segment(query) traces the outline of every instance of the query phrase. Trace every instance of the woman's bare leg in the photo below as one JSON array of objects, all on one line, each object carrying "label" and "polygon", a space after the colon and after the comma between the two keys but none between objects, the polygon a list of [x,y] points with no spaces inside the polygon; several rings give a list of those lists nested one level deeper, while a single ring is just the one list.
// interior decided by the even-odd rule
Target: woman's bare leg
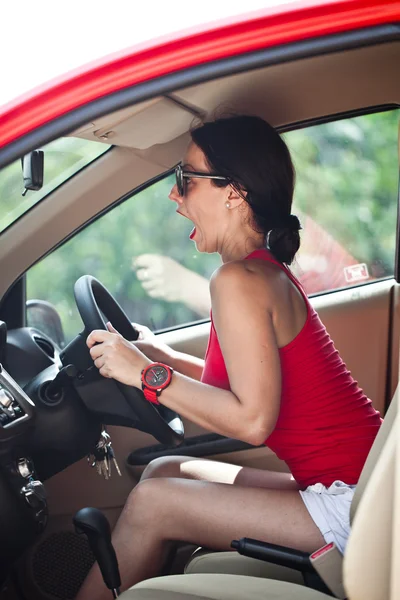
[{"label": "woman's bare leg", "polygon": [[[322,536],[309,514],[298,492],[294,490],[261,488],[176,478],[149,478],[139,483],[130,494],[113,534],[113,542],[118,556],[123,589],[127,589],[139,581],[159,574],[171,541],[183,541],[221,550],[229,550],[232,539],[251,537],[311,552],[325,544]],[[109,591],[105,589],[97,566],[94,566],[78,595],[78,600],[96,599],[105,600],[109,599]]]},{"label": "woman's bare leg", "polygon": [[[244,486],[249,487],[261,487],[271,489],[278,489],[299,490],[298,486],[290,473],[270,471],[230,464],[212,460],[178,455],[161,457],[150,462],[144,470],[141,477],[141,481],[152,478],[167,477],[175,477]],[[180,543],[172,543],[160,574],[168,575],[174,563],[176,551]]]}]

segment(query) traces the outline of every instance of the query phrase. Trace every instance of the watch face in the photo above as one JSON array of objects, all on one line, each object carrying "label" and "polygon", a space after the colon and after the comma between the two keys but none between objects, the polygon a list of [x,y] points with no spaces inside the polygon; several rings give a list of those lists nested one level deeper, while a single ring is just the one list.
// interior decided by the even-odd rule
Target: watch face
[{"label": "watch face", "polygon": [[169,374],[168,370],[164,366],[156,365],[147,370],[145,376],[145,382],[150,386],[158,388],[164,384],[168,380]]}]

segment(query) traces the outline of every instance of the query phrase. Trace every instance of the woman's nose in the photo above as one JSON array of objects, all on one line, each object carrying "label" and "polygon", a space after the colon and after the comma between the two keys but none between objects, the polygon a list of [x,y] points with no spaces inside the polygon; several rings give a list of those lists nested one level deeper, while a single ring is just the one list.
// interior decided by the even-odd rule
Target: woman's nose
[{"label": "woman's nose", "polygon": [[176,202],[180,204],[182,203],[182,198],[179,194],[176,183],[174,185],[171,190],[169,196],[168,196],[170,200]]}]

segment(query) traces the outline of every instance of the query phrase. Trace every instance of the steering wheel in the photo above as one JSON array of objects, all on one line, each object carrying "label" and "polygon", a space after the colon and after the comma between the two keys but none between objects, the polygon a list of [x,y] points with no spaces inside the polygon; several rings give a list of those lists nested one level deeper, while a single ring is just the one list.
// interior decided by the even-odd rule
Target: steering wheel
[{"label": "steering wheel", "polygon": [[[107,329],[106,323],[103,314],[125,338],[131,341],[136,340],[138,335],[124,311],[107,289],[95,278],[89,275],[84,275],[77,280],[74,287],[74,293],[77,306],[85,327],[85,337],[95,329]],[[141,430],[151,433],[158,441],[169,446],[177,446],[184,440],[184,426],[179,415],[165,406],[152,404],[145,399],[142,391],[137,388],[123,384],[111,379],[105,379],[97,372],[98,380],[116,386],[124,397],[133,414],[132,422],[139,421]],[[93,366],[93,372],[98,370]],[[111,396],[109,402],[114,401]]]}]

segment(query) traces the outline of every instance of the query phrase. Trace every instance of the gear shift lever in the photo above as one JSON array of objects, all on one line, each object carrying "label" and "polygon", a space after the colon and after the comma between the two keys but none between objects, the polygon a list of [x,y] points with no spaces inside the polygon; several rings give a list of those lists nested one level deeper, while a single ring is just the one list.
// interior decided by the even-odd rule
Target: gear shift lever
[{"label": "gear shift lever", "polygon": [[114,599],[119,596],[121,583],[119,569],[116,554],[111,542],[111,532],[109,522],[103,513],[99,509],[87,507],[77,512],[73,520],[76,532],[85,534],[88,539],[89,545],[99,566],[106,586],[112,590]]}]

